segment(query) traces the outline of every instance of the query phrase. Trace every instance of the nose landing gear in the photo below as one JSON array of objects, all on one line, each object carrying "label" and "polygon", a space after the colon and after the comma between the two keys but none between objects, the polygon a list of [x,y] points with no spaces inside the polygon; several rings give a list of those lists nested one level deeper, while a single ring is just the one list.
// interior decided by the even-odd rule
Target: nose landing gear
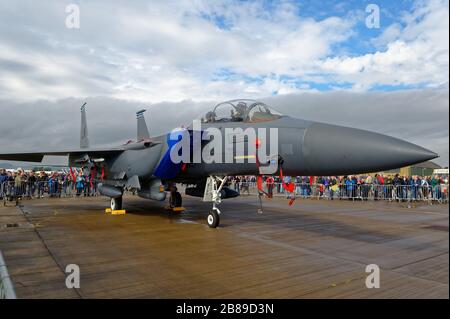
[{"label": "nose landing gear", "polygon": [[220,220],[220,211],[217,207],[221,202],[221,191],[226,181],[227,176],[223,177],[215,176],[209,176],[206,182],[204,195],[203,200],[205,202],[212,202],[213,207],[207,217],[207,223],[210,228],[215,228],[219,226]]}]

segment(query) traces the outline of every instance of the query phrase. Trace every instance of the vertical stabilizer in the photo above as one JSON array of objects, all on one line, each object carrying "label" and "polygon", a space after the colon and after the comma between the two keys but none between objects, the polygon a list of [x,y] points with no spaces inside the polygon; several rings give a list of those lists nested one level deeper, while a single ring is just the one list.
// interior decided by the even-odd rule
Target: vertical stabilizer
[{"label": "vertical stabilizer", "polygon": [[144,114],[144,113],[146,110],[145,109],[137,112],[136,111],[137,123],[137,141],[148,140],[150,137],[148,129],[145,121]]},{"label": "vertical stabilizer", "polygon": [[86,101],[81,107],[81,121],[80,140],[80,148],[89,148],[89,142],[87,125],[86,110]]}]

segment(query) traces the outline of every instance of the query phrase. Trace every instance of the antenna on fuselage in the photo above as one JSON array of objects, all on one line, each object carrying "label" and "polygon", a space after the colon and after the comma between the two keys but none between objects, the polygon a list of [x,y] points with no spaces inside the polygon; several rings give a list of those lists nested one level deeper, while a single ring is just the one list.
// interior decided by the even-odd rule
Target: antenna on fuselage
[{"label": "antenna on fuselage", "polygon": [[88,128],[87,127],[86,107],[86,103],[87,105],[86,101],[81,107],[81,120],[80,139],[80,148],[89,148]]},{"label": "antenna on fuselage", "polygon": [[145,121],[144,114],[147,111],[144,109],[137,112],[136,111],[137,123],[137,141],[148,140],[150,137],[150,135]]}]

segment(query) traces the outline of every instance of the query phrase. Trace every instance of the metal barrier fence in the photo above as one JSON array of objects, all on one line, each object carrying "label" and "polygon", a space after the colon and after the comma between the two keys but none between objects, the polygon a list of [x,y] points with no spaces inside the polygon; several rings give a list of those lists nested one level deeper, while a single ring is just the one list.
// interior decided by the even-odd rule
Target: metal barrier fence
[{"label": "metal barrier fence", "polygon": [[[427,185],[423,186],[415,185],[389,185],[367,184],[350,184],[352,185],[343,184],[331,185],[295,183],[294,192],[290,193],[283,188],[281,183],[275,183],[271,185],[264,184],[263,191],[270,193],[275,197],[280,196],[295,196],[303,198],[328,199],[378,200],[399,201],[434,201],[444,203],[448,203],[448,184],[442,184],[433,186]],[[243,195],[257,195],[258,192],[256,182],[243,182],[239,183],[233,183],[229,186]]]},{"label": "metal barrier fence", "polygon": [[[442,184],[433,186],[429,185],[422,186],[414,185],[388,185],[366,184],[342,184],[332,185],[295,183],[294,194],[287,193],[280,183],[275,183],[271,186],[264,183],[264,191],[271,193],[275,196],[295,196],[304,198],[329,199],[377,200],[404,201],[427,201],[448,202],[448,184]],[[7,201],[16,201],[17,204],[22,198],[65,197],[98,196],[97,186],[97,182],[89,183],[84,183],[80,189],[79,184],[71,182],[46,181],[33,183],[21,182],[6,182],[0,185],[0,198],[6,206]],[[256,182],[241,182],[237,184],[232,182],[229,186],[244,195],[257,195],[257,189]]]},{"label": "metal barrier fence", "polygon": [[14,289],[13,285],[10,279],[2,253],[0,252],[0,299],[17,299]]},{"label": "metal barrier fence", "polygon": [[97,189],[98,182],[87,183],[83,183],[81,188],[79,183],[54,181],[32,182],[16,182],[12,181],[10,182],[5,182],[0,185],[0,200],[2,200],[4,205],[9,201],[15,201],[16,205],[21,199],[26,198],[60,197],[99,196]]}]

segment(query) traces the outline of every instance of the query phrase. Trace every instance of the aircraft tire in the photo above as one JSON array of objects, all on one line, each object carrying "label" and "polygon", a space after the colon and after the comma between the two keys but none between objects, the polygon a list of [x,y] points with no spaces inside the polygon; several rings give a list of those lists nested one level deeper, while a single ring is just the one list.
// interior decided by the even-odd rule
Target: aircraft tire
[{"label": "aircraft tire", "polygon": [[119,197],[115,198],[111,198],[111,210],[121,210],[122,208],[122,197]]},{"label": "aircraft tire", "polygon": [[211,210],[207,217],[207,223],[210,228],[215,228],[219,225],[220,221],[220,216],[217,211],[213,209],[214,210]]},{"label": "aircraft tire", "polygon": [[177,191],[171,194],[171,198],[170,205],[172,208],[177,207],[182,207],[182,198],[181,194]]}]

